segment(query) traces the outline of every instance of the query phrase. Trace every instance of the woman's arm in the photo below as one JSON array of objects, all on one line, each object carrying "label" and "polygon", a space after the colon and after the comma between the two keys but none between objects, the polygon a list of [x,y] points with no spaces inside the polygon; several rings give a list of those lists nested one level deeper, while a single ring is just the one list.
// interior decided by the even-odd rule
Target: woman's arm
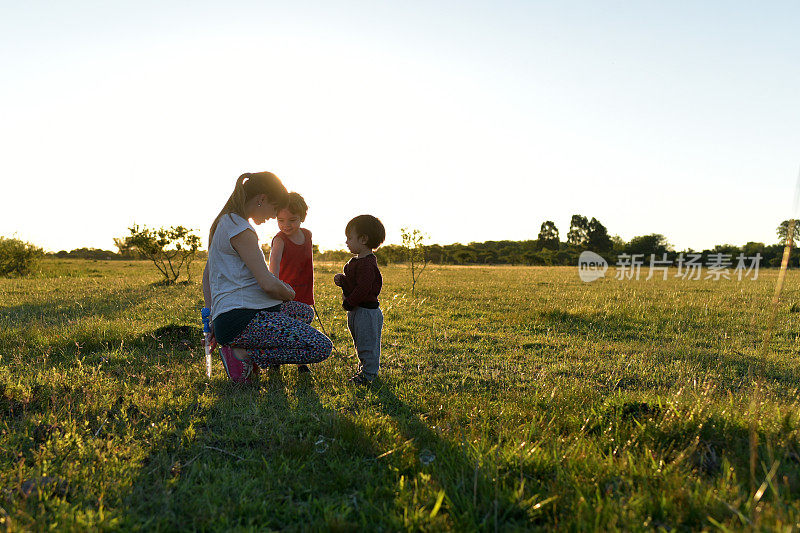
[{"label": "woman's arm", "polygon": [[245,230],[230,239],[231,244],[255,278],[259,285],[265,293],[274,298],[284,301],[294,300],[295,294],[294,290],[286,284],[282,282],[269,271],[264,256],[263,251],[259,248],[257,235],[251,230]]},{"label": "woman's arm", "polygon": [[283,238],[275,237],[272,242],[269,258],[269,271],[277,277],[279,277],[280,265],[284,248],[284,243]]}]

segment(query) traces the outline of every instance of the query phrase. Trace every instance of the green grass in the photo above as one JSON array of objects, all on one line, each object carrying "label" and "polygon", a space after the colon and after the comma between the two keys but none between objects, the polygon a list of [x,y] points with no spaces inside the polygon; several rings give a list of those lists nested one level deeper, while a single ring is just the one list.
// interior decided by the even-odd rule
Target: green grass
[{"label": "green grass", "polygon": [[[300,379],[292,367],[264,375],[257,387],[228,384],[218,358],[210,384],[206,379],[198,323],[202,298],[199,283],[159,286],[157,272],[145,262],[47,261],[34,279],[0,279],[0,525],[8,530],[91,529],[487,530],[568,529],[800,529],[800,365],[800,315],[790,308],[800,300],[800,273],[790,272],[768,355],[759,355],[777,272],[762,270],[758,281],[580,281],[573,267],[428,267],[411,299],[407,271],[401,266],[385,267],[382,304],[385,315],[382,378],[370,389],[353,388],[346,383],[356,364],[332,277],[341,265],[317,265],[317,305],[340,353],[314,368],[310,379]],[[751,476],[751,441],[756,467]]]}]

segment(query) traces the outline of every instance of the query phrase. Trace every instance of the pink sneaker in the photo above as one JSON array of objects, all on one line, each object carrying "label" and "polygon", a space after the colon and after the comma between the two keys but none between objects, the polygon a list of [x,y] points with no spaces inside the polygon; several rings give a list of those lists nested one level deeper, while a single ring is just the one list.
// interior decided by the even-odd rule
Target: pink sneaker
[{"label": "pink sneaker", "polygon": [[253,369],[253,364],[248,360],[240,360],[235,356],[231,347],[226,345],[220,345],[219,349],[225,370],[229,378],[236,383],[251,383],[250,379]]}]

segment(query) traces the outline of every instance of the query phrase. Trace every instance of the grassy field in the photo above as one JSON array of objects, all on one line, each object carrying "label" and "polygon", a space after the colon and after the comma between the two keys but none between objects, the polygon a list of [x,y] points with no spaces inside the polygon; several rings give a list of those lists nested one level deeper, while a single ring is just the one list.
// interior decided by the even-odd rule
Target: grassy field
[{"label": "grassy field", "polygon": [[410,297],[407,271],[401,266],[385,267],[382,305],[385,315],[382,379],[367,390],[346,384],[356,365],[332,276],[341,266],[318,265],[317,306],[342,357],[334,355],[303,379],[291,368],[264,374],[257,386],[228,384],[218,358],[210,384],[205,376],[198,321],[202,298],[199,283],[157,286],[157,272],[144,262],[50,261],[34,279],[0,279],[0,526],[9,530],[46,529],[355,530],[700,529],[800,529],[800,353],[799,272],[790,272],[768,354],[759,356],[777,272],[761,270],[758,281],[579,281],[575,267],[430,267],[421,278],[416,299]]}]

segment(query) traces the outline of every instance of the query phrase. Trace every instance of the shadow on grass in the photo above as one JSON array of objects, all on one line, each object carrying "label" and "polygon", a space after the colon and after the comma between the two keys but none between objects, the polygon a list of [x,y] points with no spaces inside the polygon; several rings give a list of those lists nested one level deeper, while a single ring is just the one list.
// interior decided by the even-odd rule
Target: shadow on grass
[{"label": "shadow on grass", "polygon": [[773,385],[784,389],[788,392],[796,392],[797,385],[800,381],[800,369],[794,362],[794,358],[787,358],[786,362],[777,361],[772,358],[763,358],[756,352],[750,355],[740,352],[722,352],[706,350],[696,350],[686,355],[688,360],[699,363],[707,368],[715,370],[721,374],[725,389],[736,391],[752,389],[753,385],[753,380],[764,379]]},{"label": "shadow on grass", "polygon": [[[397,398],[388,384],[374,390],[376,403],[368,407],[394,420],[401,438],[417,449],[410,458],[404,445],[390,454],[375,417],[367,419],[343,414],[323,405],[311,376],[283,377],[294,370],[264,372],[259,386],[244,387],[218,382],[204,392],[214,399],[206,405],[180,408],[169,432],[158,438],[143,461],[121,509],[121,522],[125,528],[215,530],[246,528],[357,530],[381,528],[393,530],[448,523],[447,514],[457,528],[489,528],[496,524],[529,524],[529,513],[516,502],[498,477],[498,463],[475,462],[467,445],[454,444],[424,424],[420,414]],[[400,475],[410,484],[423,472],[444,489],[446,500],[434,522],[430,516],[433,505],[427,488],[421,501],[407,488],[397,493]],[[425,465],[417,458],[424,449],[437,454],[434,462]],[[203,383],[197,383],[196,396],[203,396]]]},{"label": "shadow on grass", "polygon": [[[311,376],[299,375],[296,379],[296,390],[291,395],[284,376],[295,369],[289,365],[282,370],[263,372],[258,386],[239,386],[226,382],[218,382],[204,392],[214,399],[201,409],[187,410],[174,424],[174,429],[152,446],[135,479],[121,511],[122,522],[126,528],[162,529],[227,530],[234,528],[276,529],[334,529],[355,530],[367,528],[385,514],[384,504],[391,501],[391,487],[370,487],[390,474],[386,467],[373,461],[376,454],[372,437],[358,424],[322,405]],[[397,529],[398,525],[389,523],[388,529]]]},{"label": "shadow on grass", "polygon": [[422,418],[422,414],[416,411],[399,399],[389,384],[381,383],[375,390],[382,411],[393,419],[406,439],[413,439],[419,456],[416,467],[434,478],[445,492],[448,511],[458,530],[489,529],[513,525],[519,527],[530,523],[531,518],[528,511],[510,497],[506,486],[500,486],[501,466],[496,455],[493,461],[474,457],[466,443],[455,444],[427,425]]}]

